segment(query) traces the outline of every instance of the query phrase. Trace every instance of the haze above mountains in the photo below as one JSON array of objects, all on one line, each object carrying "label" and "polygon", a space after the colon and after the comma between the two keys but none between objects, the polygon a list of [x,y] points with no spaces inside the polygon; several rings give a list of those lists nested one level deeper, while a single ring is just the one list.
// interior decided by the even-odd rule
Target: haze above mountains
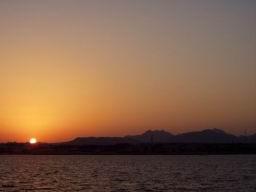
[{"label": "haze above mountains", "polygon": [[200,131],[191,132],[175,135],[163,130],[149,130],[144,133],[140,135],[132,135],[121,137],[79,137],[71,141],[63,143],[69,145],[112,145],[125,143],[128,144],[153,143],[214,143],[218,144],[223,143],[256,143],[256,134],[248,136],[236,136],[232,134],[227,133],[223,130],[214,128],[215,129],[207,129]]}]

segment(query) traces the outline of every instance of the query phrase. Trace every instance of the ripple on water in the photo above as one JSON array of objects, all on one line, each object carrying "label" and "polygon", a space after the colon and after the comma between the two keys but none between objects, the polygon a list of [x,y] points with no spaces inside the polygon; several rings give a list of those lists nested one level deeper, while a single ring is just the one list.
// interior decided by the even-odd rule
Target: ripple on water
[{"label": "ripple on water", "polygon": [[233,191],[240,192],[238,191],[256,192],[256,156],[0,156],[0,191],[10,192],[19,191],[95,191],[103,192],[116,191],[172,191],[178,192],[189,191],[208,191],[213,192],[217,191],[224,192]]}]

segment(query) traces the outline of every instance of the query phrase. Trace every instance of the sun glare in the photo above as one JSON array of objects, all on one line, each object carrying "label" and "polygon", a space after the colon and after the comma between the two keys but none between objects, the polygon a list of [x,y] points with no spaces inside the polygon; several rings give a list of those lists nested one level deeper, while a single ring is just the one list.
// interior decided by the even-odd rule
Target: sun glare
[{"label": "sun glare", "polygon": [[37,139],[35,138],[31,138],[29,141],[30,144],[36,144],[37,143]]}]

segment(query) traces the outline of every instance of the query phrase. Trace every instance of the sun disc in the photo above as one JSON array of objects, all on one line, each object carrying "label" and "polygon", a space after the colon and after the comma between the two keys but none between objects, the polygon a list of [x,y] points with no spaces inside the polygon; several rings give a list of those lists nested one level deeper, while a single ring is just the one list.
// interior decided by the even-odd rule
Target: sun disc
[{"label": "sun disc", "polygon": [[36,144],[37,143],[37,139],[35,138],[31,138],[29,141],[30,144]]}]

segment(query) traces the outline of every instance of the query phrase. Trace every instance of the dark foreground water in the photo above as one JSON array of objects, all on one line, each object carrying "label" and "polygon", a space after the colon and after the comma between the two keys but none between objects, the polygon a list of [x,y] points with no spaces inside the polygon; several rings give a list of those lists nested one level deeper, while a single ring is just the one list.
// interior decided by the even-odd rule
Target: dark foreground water
[{"label": "dark foreground water", "polygon": [[0,191],[94,191],[105,192],[112,191],[172,191],[176,192],[185,191],[209,191],[238,192],[242,191],[247,192],[256,192],[256,156],[0,156]]}]

